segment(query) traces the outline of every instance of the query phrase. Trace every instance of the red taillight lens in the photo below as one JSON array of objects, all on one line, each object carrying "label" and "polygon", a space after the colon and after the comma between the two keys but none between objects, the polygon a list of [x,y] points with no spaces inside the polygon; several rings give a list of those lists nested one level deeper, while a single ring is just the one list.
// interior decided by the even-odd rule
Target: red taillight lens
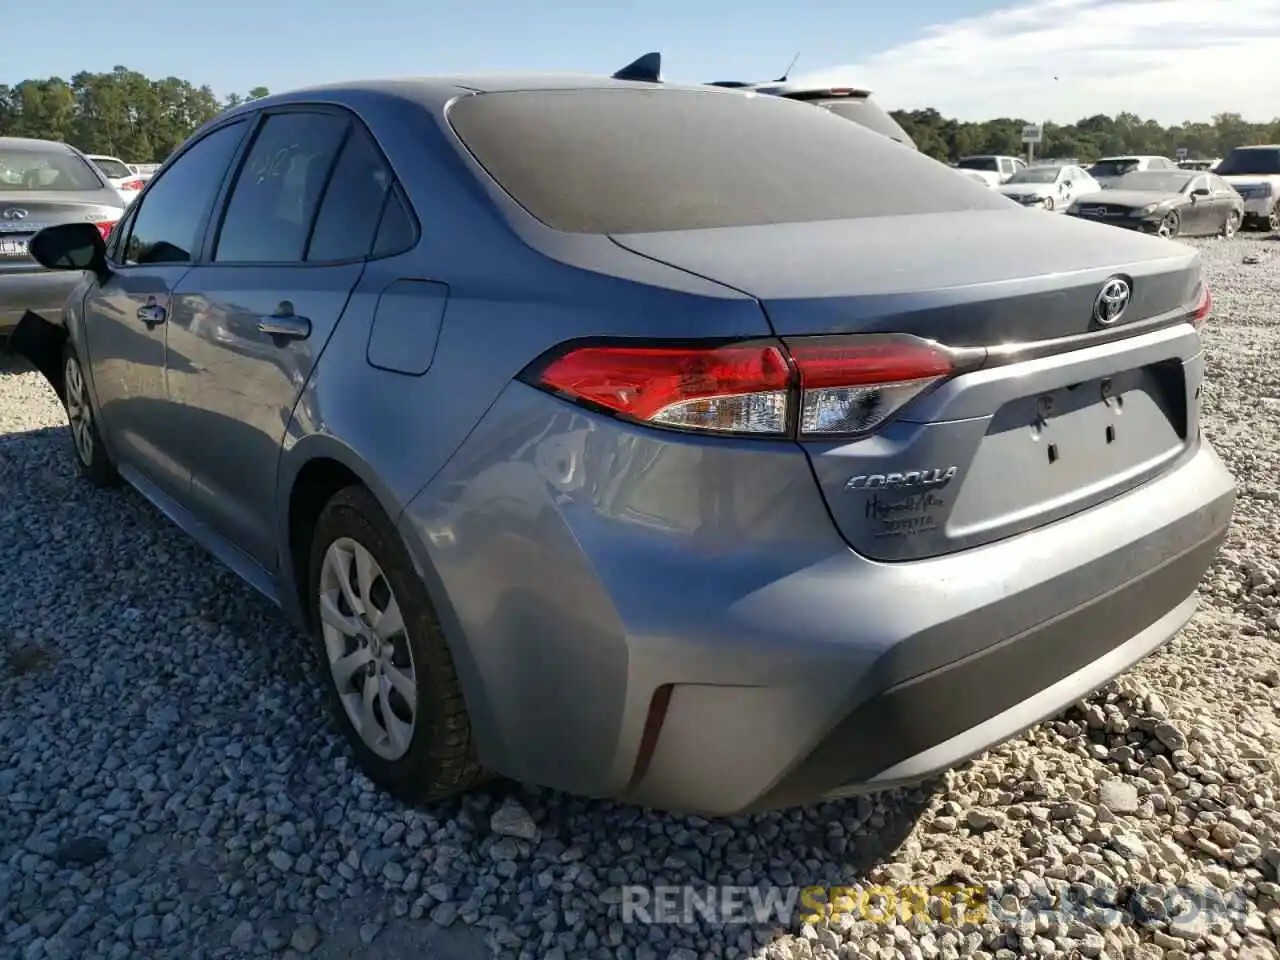
[{"label": "red taillight lens", "polygon": [[917,395],[956,371],[951,354],[935,344],[914,338],[888,336],[822,341],[789,341],[788,346],[799,373],[801,392],[799,429],[800,437],[862,433],[874,429]]},{"label": "red taillight lens", "polygon": [[787,397],[792,375],[780,346],[771,343],[700,347],[585,346],[569,350],[552,361],[539,375],[538,384],[565,397],[597,406],[633,420],[671,427],[733,433],[781,434],[786,432]]},{"label": "red taillight lens", "polygon": [[1212,310],[1213,302],[1211,294],[1207,285],[1202,283],[1197,303],[1190,316],[1191,322],[1197,329],[1201,329],[1206,322]]},{"label": "red taillight lens", "polygon": [[95,225],[98,229],[104,241],[105,241],[109,238],[110,234],[116,223],[115,221],[106,221],[102,222],[96,222]]},{"label": "red taillight lens", "polygon": [[811,439],[862,434],[876,429],[913,398],[959,370],[951,353],[939,345],[912,336],[876,335],[788,339],[785,346],[775,341],[696,346],[654,346],[608,345],[570,346],[529,378],[537,385],[567,399],[593,406],[630,420],[660,426],[715,433],[777,436],[790,435]]},{"label": "red taillight lens", "polygon": [[140,191],[143,187],[144,181],[140,179],[127,180],[121,184],[121,189],[136,191]]}]

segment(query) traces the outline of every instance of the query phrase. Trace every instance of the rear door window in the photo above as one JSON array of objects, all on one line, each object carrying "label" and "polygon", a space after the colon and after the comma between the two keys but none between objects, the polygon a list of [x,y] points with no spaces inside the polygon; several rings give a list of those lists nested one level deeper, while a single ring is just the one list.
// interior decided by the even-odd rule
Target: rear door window
[{"label": "rear door window", "polygon": [[454,103],[447,116],[461,141],[498,184],[534,217],[556,230],[582,233],[621,234],[1008,208],[1007,201],[927,157],[900,147],[881,135],[809,105],[773,96],[752,96],[711,89],[704,91],[597,88],[593,89],[517,91],[472,95]]},{"label": "rear door window", "polygon": [[218,235],[213,261],[227,263],[301,263],[320,199],[351,123],[344,116],[328,112],[288,111],[268,116],[260,129],[237,176]]}]

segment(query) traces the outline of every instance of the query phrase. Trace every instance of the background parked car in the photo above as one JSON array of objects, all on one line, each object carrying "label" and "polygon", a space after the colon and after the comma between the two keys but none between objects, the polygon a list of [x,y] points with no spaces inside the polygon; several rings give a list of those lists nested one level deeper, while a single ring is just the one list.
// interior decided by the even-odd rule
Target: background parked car
[{"label": "background parked car", "polygon": [[1245,201],[1245,226],[1280,232],[1280,145],[1258,145],[1237,148],[1218,164],[1215,173],[1233,187]]},{"label": "background parked car", "polygon": [[1106,189],[1114,179],[1133,172],[1152,170],[1158,171],[1163,170],[1176,171],[1178,168],[1176,162],[1168,158],[1154,155],[1128,155],[1102,158],[1087,168],[1088,173]]},{"label": "background parked car", "polygon": [[767,82],[715,81],[708,85],[737,89],[782,97],[808,103],[860,124],[914,149],[916,145],[907,132],[885,111],[873,99],[870,91],[854,87],[812,86],[781,79]]},{"label": "background parked car", "polygon": [[956,168],[973,172],[981,176],[992,187],[996,187],[1005,182],[1016,173],[1027,168],[1026,162],[1020,158],[1010,156],[992,155],[976,155],[962,158],[955,163]]},{"label": "background parked car", "polygon": [[104,155],[87,154],[88,159],[94,163],[105,176],[127,206],[140,192],[145,184],[145,180],[137,174],[126,164],[118,158]]},{"label": "background parked car", "polygon": [[1244,201],[1228,182],[1213,174],[1174,170],[1135,171],[1113,179],[1107,189],[1087,196],[1080,196],[1067,211],[1073,216],[1168,237],[1206,235],[1234,236],[1244,219]]},{"label": "background parked car", "polygon": [[1102,188],[1087,172],[1075,165],[1050,166],[1044,165],[1035,165],[1018,171],[1008,180],[997,188],[1004,195],[1028,207],[1035,207],[1051,211],[1064,212],[1077,196],[1097,192]]},{"label": "background parked car", "polygon": [[994,185],[991,180],[984,176],[982,172],[971,170],[958,168],[953,166],[957,173],[966,179],[990,189],[994,189]]},{"label": "background parked car", "polygon": [[78,279],[74,274],[43,268],[29,253],[29,240],[45,226],[69,222],[92,222],[105,237],[122,213],[124,202],[102,172],[81,153],[65,143],[33,139],[0,137],[0,340],[7,337],[26,310],[47,311],[56,316]]}]

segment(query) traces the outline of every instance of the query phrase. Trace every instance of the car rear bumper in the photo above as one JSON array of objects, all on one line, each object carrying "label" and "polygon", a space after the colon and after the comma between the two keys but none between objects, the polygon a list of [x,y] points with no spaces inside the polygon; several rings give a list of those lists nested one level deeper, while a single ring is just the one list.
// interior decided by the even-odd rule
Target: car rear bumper
[{"label": "car rear bumper", "polygon": [[1197,443],[1177,466],[1133,492],[1037,530],[956,554],[903,563],[874,563],[849,550],[835,531],[804,458],[785,444],[699,441],[630,428],[577,411],[520,385],[512,386],[438,479],[413,501],[398,521],[445,621],[484,764],[513,778],[581,793],[716,816],[803,803],[925,779],[1071,705],[1161,645],[1192,615],[1196,587],[1225,535],[1234,503],[1234,482],[1207,443]]},{"label": "car rear bumper", "polygon": [[79,273],[72,271],[43,271],[14,274],[0,273],[0,338],[8,338],[25,312],[29,310],[48,317],[59,317],[68,298],[82,277]]}]

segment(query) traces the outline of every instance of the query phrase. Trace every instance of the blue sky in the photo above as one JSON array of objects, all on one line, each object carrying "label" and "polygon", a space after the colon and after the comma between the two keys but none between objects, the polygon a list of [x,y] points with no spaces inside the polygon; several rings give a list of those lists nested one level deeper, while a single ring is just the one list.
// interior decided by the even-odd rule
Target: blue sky
[{"label": "blue sky", "polygon": [[[274,91],[339,79],[509,70],[609,72],[649,49],[662,50],[667,80],[771,79],[800,51],[796,76],[870,87],[886,108],[936,107],[947,115],[979,120],[999,116],[1070,121],[1092,113],[1127,110],[1168,123],[1231,111],[1267,121],[1280,113],[1280,0],[916,0],[871,4],[834,0],[765,4],[707,0],[655,0],[623,6],[568,0],[509,0],[447,5],[418,0],[243,0],[105,5],[99,0],[60,0],[56,20],[85,26],[57,32],[57,41],[7,44],[0,62],[0,83],[125,65],[153,77],[176,75],[224,94],[263,85]],[[15,8],[19,0],[0,0],[0,8]]]},{"label": "blue sky", "polygon": [[698,81],[751,75],[772,78],[781,72],[798,49],[802,54],[799,66],[822,67],[851,61],[909,40],[931,24],[996,8],[995,0],[931,0],[877,8],[890,12],[860,12],[854,3],[823,0],[808,3],[755,5],[727,0],[656,0],[628,5],[561,0],[495,0],[473,3],[409,2],[405,0],[222,0],[105,6],[98,0],[61,0],[58,20],[93,24],[91,29],[60,31],[57,43],[7,45],[0,65],[10,83],[27,76],[68,75],[80,69],[106,70],[119,62],[152,75],[175,75],[210,85],[221,94],[262,84],[274,90],[340,78],[506,70],[597,72],[614,69],[649,49],[663,50],[668,79]]}]

